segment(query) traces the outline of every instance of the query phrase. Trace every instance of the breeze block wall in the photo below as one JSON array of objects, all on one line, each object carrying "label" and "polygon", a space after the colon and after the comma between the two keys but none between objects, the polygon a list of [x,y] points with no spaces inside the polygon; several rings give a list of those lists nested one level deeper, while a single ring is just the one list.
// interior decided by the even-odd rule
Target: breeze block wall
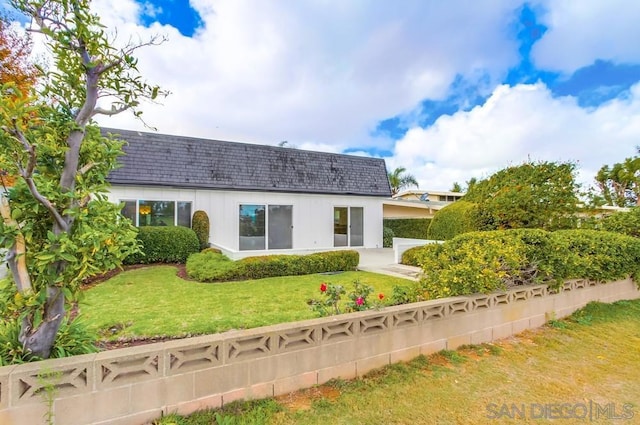
[{"label": "breeze block wall", "polygon": [[546,285],[520,287],[507,292],[441,299],[369,311],[159,343],[61,359],[57,359],[0,368],[0,425],[25,425],[44,424],[47,412],[46,389],[52,390],[54,423],[68,425],[139,425],[173,412],[187,414],[199,409],[217,407],[234,400],[269,397],[324,383],[333,378],[354,378],[378,367],[466,344],[479,344],[511,336],[527,329],[539,327],[551,319],[565,317],[592,301],[610,302],[640,297],[636,284],[630,279],[603,284],[584,280],[567,281],[559,292],[551,293]]}]

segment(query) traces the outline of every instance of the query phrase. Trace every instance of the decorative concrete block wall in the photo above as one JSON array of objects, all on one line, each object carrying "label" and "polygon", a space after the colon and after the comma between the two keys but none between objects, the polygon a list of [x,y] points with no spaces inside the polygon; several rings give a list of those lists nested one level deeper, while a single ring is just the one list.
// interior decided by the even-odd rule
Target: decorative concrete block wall
[{"label": "decorative concrete block wall", "polygon": [[0,368],[0,425],[30,425],[46,423],[45,386],[55,387],[53,410],[57,424],[72,425],[139,425],[171,412],[186,414],[202,408],[217,407],[237,399],[262,398],[286,393],[326,382],[334,378],[354,378],[381,366],[446,349],[455,349],[461,345],[489,342],[540,326],[550,319],[564,317],[592,301],[612,302],[618,300],[640,298],[636,284],[628,279],[605,284],[581,280],[567,282],[559,293],[550,293],[546,285],[517,288],[504,293],[450,298],[305,321],[165,342],[98,353]]}]

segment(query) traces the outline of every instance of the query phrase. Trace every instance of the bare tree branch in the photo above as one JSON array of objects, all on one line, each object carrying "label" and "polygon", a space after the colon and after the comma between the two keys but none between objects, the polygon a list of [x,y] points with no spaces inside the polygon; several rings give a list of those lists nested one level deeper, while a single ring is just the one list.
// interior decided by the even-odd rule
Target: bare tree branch
[{"label": "bare tree branch", "polygon": [[124,105],[118,108],[114,107],[110,110],[98,107],[94,108],[94,110],[92,116],[99,114],[107,116],[113,116],[123,112],[130,108],[130,106],[128,105]]}]

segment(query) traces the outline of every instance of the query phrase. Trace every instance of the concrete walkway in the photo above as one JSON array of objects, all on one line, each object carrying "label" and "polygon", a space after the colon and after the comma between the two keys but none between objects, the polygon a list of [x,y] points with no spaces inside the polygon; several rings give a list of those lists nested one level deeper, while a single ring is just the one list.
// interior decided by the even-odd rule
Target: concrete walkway
[{"label": "concrete walkway", "polygon": [[359,270],[388,275],[418,281],[422,271],[420,268],[394,263],[394,252],[392,248],[373,248],[371,249],[357,249],[360,255],[360,261],[358,267]]}]

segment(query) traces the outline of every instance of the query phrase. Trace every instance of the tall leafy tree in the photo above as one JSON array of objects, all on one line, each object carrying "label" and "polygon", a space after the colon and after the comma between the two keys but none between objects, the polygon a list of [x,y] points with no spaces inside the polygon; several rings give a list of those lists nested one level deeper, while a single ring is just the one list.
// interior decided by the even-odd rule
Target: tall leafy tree
[{"label": "tall leafy tree", "polygon": [[392,196],[396,195],[404,188],[412,186],[418,187],[418,183],[414,176],[406,172],[406,168],[402,167],[398,167],[388,174],[388,177],[392,192]]},{"label": "tall leafy tree", "polygon": [[[37,69],[30,60],[31,48],[31,41],[27,34],[19,34],[11,28],[8,17],[0,15],[0,86],[10,83],[15,84],[17,90],[23,93],[27,93],[34,85],[38,74]],[[5,170],[0,170],[0,184],[5,187],[13,186],[15,180],[15,176],[11,175]]]},{"label": "tall leafy tree", "polygon": [[[13,7],[33,20],[32,30],[43,34],[53,59],[51,70],[43,75],[39,87],[24,94],[14,82],[1,85],[0,102],[0,168],[18,177],[16,184],[1,199],[0,246],[8,251],[6,259],[17,291],[15,301],[20,329],[19,340],[26,351],[35,357],[46,358],[50,356],[56,335],[82,280],[120,265],[125,256],[136,250],[135,229],[120,215],[118,206],[110,203],[105,196],[108,174],[116,165],[116,159],[122,152],[122,142],[103,136],[93,120],[96,115],[114,115],[130,109],[139,117],[138,106],[143,99],[153,99],[162,93],[157,86],[148,85],[139,75],[133,53],[138,47],[161,42],[157,39],[119,49],[110,44],[109,37],[98,16],[90,12],[90,0],[10,0]],[[101,103],[110,104],[106,109]]]},{"label": "tall leafy tree", "polygon": [[[636,156],[627,158],[622,162],[614,164],[610,167],[606,164],[600,169],[595,178],[598,189],[600,193],[598,195],[606,204],[621,207],[640,206],[640,156]],[[640,147],[636,147],[637,153],[640,154]]]},{"label": "tall leafy tree", "polygon": [[460,184],[458,182],[454,182],[451,189],[449,190],[452,192],[460,193],[462,192],[462,188]]},{"label": "tall leafy tree", "polygon": [[477,204],[478,222],[479,227],[484,230],[519,228],[540,228],[550,230],[573,227],[578,201],[578,186],[575,181],[575,164],[569,163],[541,162],[537,163],[528,162],[521,165],[509,167],[499,171],[488,178],[471,185],[463,199]]},{"label": "tall leafy tree", "polygon": [[10,83],[14,83],[19,90],[26,94],[32,88],[36,80],[38,73],[37,69],[30,59],[32,45],[29,37],[25,34],[20,34],[13,30],[10,25],[7,17],[0,15],[0,85]]}]

